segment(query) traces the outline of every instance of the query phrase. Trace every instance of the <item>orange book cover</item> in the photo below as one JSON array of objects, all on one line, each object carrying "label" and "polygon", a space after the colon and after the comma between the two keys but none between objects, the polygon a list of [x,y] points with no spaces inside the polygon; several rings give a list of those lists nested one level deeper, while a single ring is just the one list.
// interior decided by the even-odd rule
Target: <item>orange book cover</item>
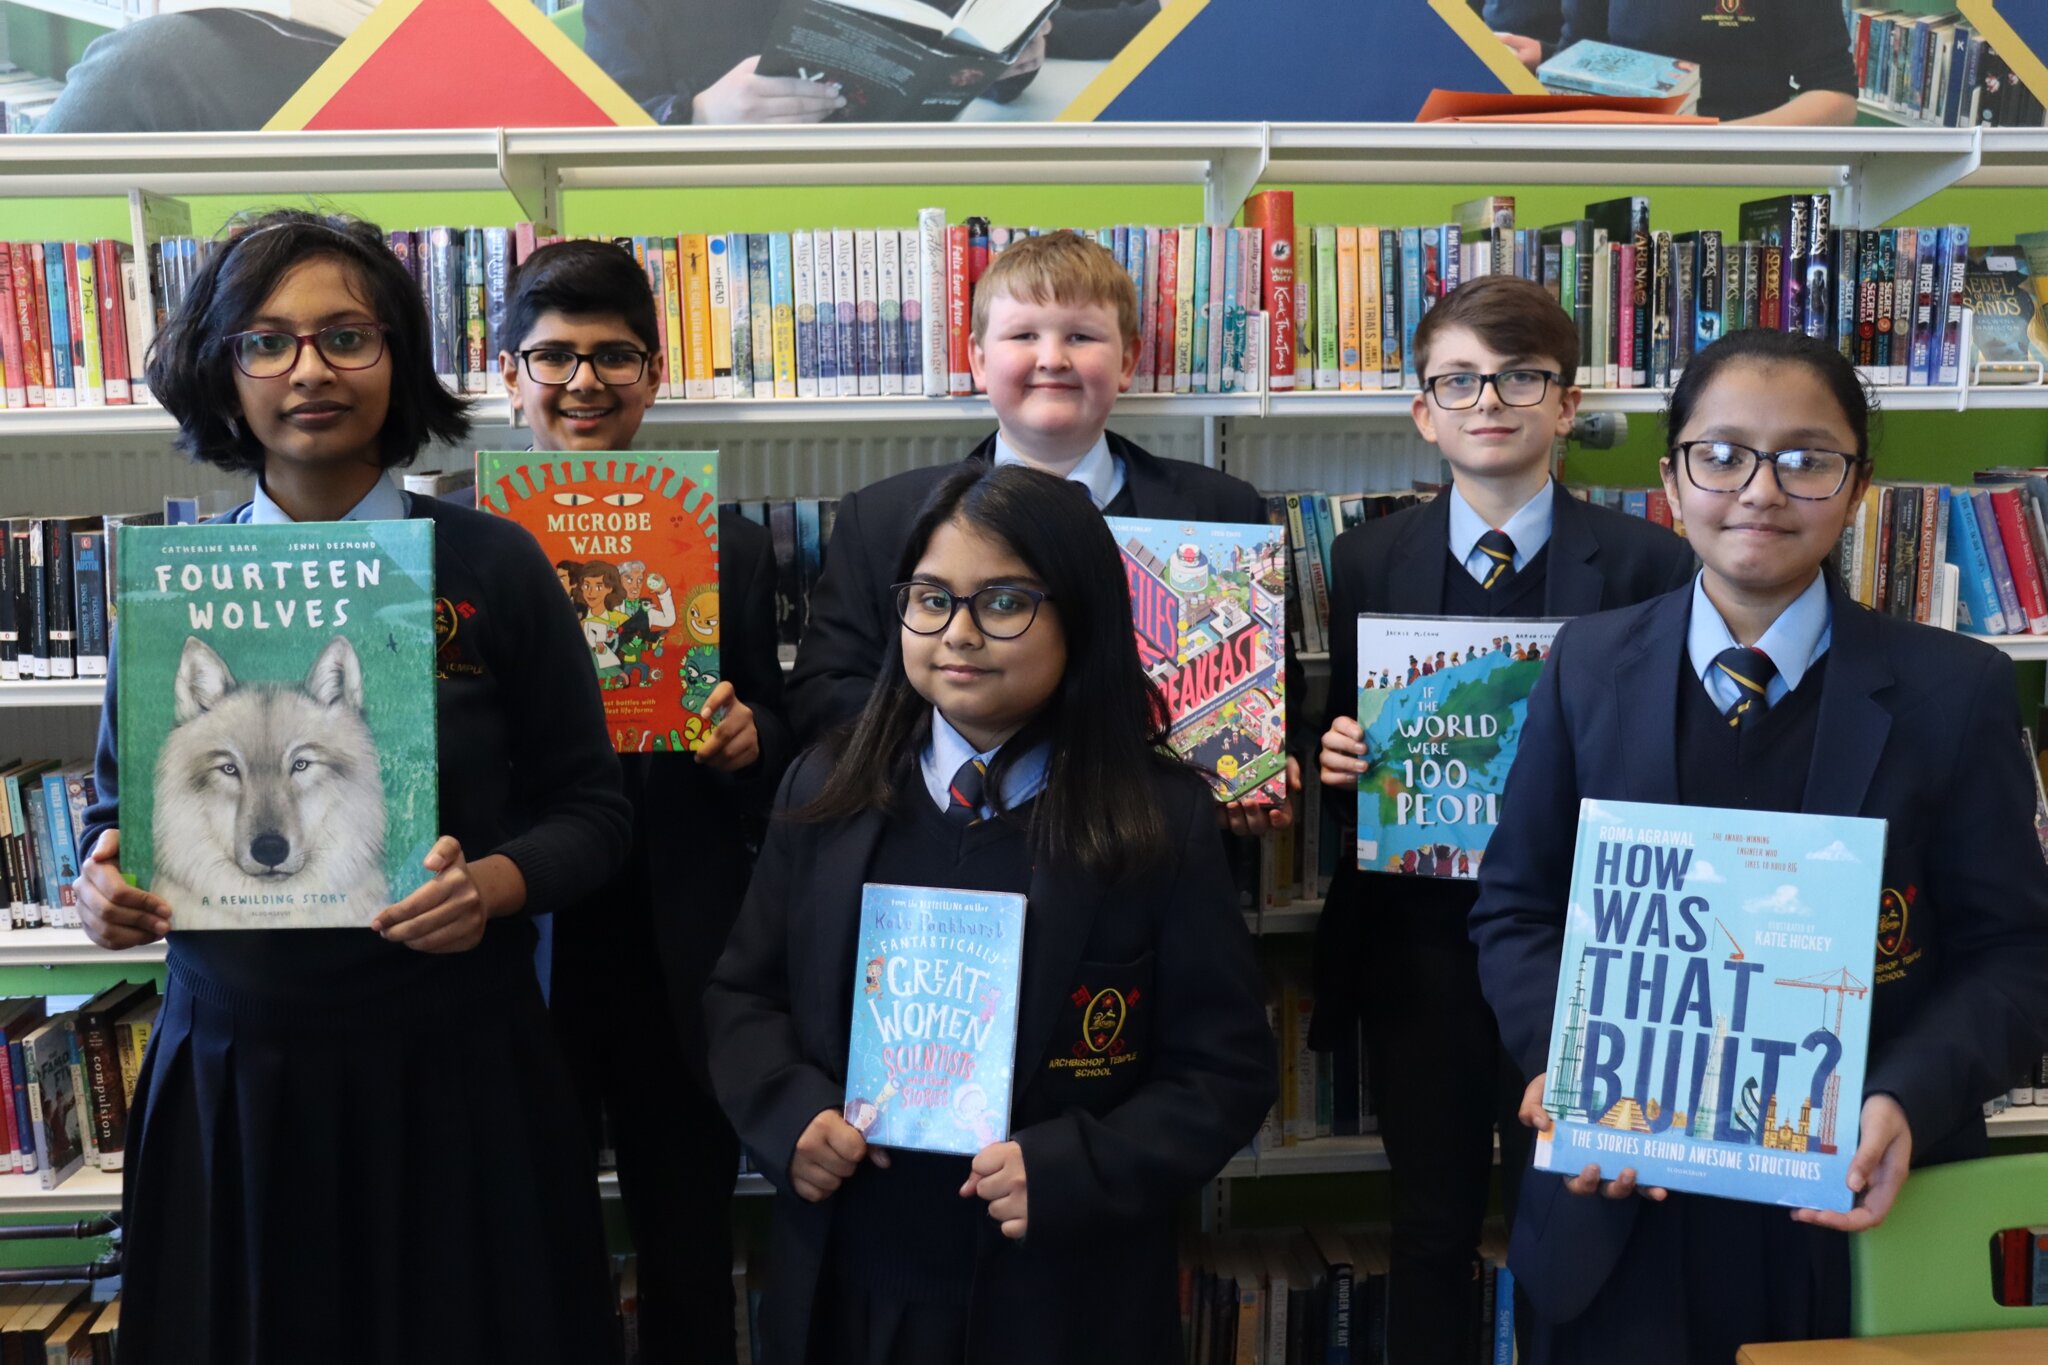
[{"label": "orange book cover", "polygon": [[518,521],[539,541],[580,624],[600,686],[615,749],[620,752],[679,752],[701,748],[711,729],[698,716],[720,676],[719,552],[715,452],[518,452],[477,454],[478,509]]}]

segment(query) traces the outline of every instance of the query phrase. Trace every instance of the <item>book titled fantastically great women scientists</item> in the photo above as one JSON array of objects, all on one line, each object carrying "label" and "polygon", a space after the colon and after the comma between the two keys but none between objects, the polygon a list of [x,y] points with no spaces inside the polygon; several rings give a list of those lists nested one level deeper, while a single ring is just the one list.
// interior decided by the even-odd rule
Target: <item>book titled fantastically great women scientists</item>
[{"label": "book titled fantastically great women scientists", "polygon": [[[1026,899],[1014,894],[876,884],[863,886],[843,1116],[873,1145],[969,1155],[1008,1138]],[[1108,1035],[1098,1062],[1113,1064]]]},{"label": "book titled fantastically great women scientists", "polygon": [[1517,751],[1530,694],[1562,622],[1557,620],[1399,617],[1361,614],[1358,618],[1357,715],[1366,740],[1368,768],[1359,779],[1357,863],[1360,870],[1452,878],[1476,878],[1489,836],[1498,821],[1500,797]]},{"label": "book titled fantastically great women scientists", "polygon": [[518,452],[478,452],[477,463],[478,509],[518,521],[539,541],[576,613],[600,687],[613,744],[618,752],[688,752],[702,747],[711,730],[698,715],[720,678],[719,543],[715,452]]},{"label": "book titled fantastically great women scientists", "polygon": [[1640,1185],[1787,1206],[1843,1211],[1853,1206],[1846,1172],[1857,1145],[1870,1017],[1886,828],[1883,820],[1586,799],[1580,813],[1544,1099],[1555,1126],[1537,1145],[1536,1167],[1571,1174],[1597,1163],[1606,1178],[1633,1167]]},{"label": "book titled fantastically great women scientists", "polygon": [[117,561],[120,632],[117,673],[123,869],[132,881],[170,902],[174,930],[358,927],[426,881],[423,860],[438,836],[433,523],[421,521],[124,527]]}]

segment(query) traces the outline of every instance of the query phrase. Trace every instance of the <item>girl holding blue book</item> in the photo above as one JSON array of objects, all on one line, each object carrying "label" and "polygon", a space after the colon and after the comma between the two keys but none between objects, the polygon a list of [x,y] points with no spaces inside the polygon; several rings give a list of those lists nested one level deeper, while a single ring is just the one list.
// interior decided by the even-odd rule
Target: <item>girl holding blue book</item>
[{"label": "girl holding blue book", "polygon": [[[1250,941],[1237,909],[1207,786],[1165,753],[1166,709],[1138,662],[1120,553],[1083,490],[1039,472],[967,463],[937,486],[907,538],[891,603],[899,622],[881,677],[854,729],[792,767],[745,905],[705,998],[713,1084],[745,1147],[776,1189],[775,1277],[763,1313],[764,1361],[935,1365],[1087,1359],[1164,1362],[1179,1359],[1174,1210],[1253,1135],[1276,1094],[1275,1056]],[[843,1115],[863,884],[873,883],[1026,895],[1013,1084],[996,1140],[971,1157],[873,1148]],[[1122,1002],[1113,1060],[1077,1066],[1101,1045],[1088,1008],[1108,987]]]},{"label": "girl holding blue book", "polygon": [[1664,488],[1704,567],[1692,585],[1638,606],[1581,618],[1563,629],[1534,693],[1469,922],[1486,995],[1528,1084],[1521,1117],[1540,1132],[1552,1126],[1542,1101],[1580,798],[1873,817],[1888,821],[1883,885],[1896,920],[1880,919],[1859,1138],[1847,1180],[1857,1202],[1849,1213],[1801,1210],[1638,1188],[1633,1169],[1528,1174],[1522,1188],[1509,1262],[1535,1313],[1526,1344],[1538,1364],[1608,1357],[1727,1362],[1742,1344],[1848,1335],[1847,1237],[1883,1222],[1913,1165],[1984,1154],[1981,1104],[2039,1057],[2048,1034],[2048,870],[2032,825],[2034,779],[2022,741],[2011,661],[1987,644],[1860,607],[1824,567],[1871,480],[1868,398],[1852,366],[1835,349],[1800,335],[1746,329],[1713,344],[1692,361],[1670,399]]}]

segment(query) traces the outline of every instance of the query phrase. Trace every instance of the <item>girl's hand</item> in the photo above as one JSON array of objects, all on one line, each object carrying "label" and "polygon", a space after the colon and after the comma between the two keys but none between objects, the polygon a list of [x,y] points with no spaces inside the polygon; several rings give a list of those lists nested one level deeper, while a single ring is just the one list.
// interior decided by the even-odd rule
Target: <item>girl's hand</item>
[{"label": "girl's hand", "polygon": [[374,917],[371,927],[389,941],[424,952],[449,953],[466,951],[480,944],[492,910],[457,839],[444,835],[436,842],[422,864],[436,874],[431,881]]},{"label": "girl's hand", "polygon": [[760,758],[759,732],[751,709],[737,699],[735,689],[729,680],[721,680],[713,690],[699,714],[711,729],[709,737],[695,753],[695,761],[727,774],[742,771]]},{"label": "girl's hand", "polygon": [[118,865],[120,835],[117,828],[103,832],[74,882],[76,902],[87,936],[100,948],[119,951],[154,942],[170,931],[171,908],[161,899],[126,882]]},{"label": "girl's hand", "polygon": [[1320,752],[1320,777],[1325,786],[1354,787],[1368,766],[1366,757],[1367,747],[1362,728],[1354,717],[1338,716],[1322,738]]},{"label": "girl's hand", "polygon": [[958,1193],[964,1198],[977,1195],[988,1203],[988,1216],[998,1221],[1003,1235],[1013,1240],[1024,1239],[1028,1226],[1028,1194],[1024,1158],[1020,1145],[1014,1141],[991,1144],[975,1156],[971,1164],[971,1174]]},{"label": "girl's hand", "polygon": [[[1603,1182],[1599,1166],[1590,1164],[1577,1175],[1565,1181],[1566,1191],[1583,1197],[1597,1194],[1612,1199],[1625,1199],[1637,1194],[1661,1202],[1668,1193],[1663,1187],[1638,1187],[1634,1170],[1626,1168],[1613,1180]],[[1529,1081],[1518,1111],[1520,1122],[1540,1133],[1550,1133],[1555,1125],[1542,1100],[1547,1072]]]},{"label": "girl's hand", "polygon": [[820,123],[846,103],[838,85],[815,82],[797,77],[769,77],[756,74],[759,55],[746,57],[714,83],[692,97],[692,123],[700,124]]},{"label": "girl's hand", "polygon": [[1495,31],[1494,36],[1507,46],[1516,59],[1532,72],[1536,72],[1542,61],[1542,47],[1538,41],[1521,35],[1499,31]]},{"label": "girl's hand", "polygon": [[793,1191],[808,1202],[823,1202],[853,1175],[862,1159],[870,1160],[879,1167],[888,1168],[889,1160],[883,1149],[869,1148],[862,1133],[846,1121],[839,1110],[822,1110],[799,1136],[789,1168]]},{"label": "girl's hand", "polygon": [[1912,1150],[1910,1124],[1898,1101],[1886,1093],[1869,1096],[1862,1105],[1859,1143],[1847,1176],[1848,1187],[1857,1194],[1856,1206],[1848,1213],[1803,1209],[1792,1212],[1792,1219],[1843,1232],[1858,1232],[1877,1227],[1885,1220],[1908,1175]]},{"label": "girl's hand", "polygon": [[1292,796],[1301,790],[1302,781],[1300,763],[1290,755],[1286,767],[1286,783],[1290,800],[1280,804],[1246,798],[1218,807],[1219,825],[1229,833],[1245,836],[1257,836],[1289,826],[1293,819]]}]

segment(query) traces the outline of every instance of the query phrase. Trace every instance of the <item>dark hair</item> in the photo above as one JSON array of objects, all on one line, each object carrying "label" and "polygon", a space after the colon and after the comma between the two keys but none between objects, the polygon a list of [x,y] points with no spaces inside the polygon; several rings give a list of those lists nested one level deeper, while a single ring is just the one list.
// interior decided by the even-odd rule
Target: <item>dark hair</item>
[{"label": "dark hair", "polygon": [[428,320],[418,286],[406,266],[390,251],[377,224],[353,217],[278,208],[231,222],[228,241],[201,266],[178,310],[169,317],[150,348],[146,374],[154,397],[179,423],[178,448],[231,472],[259,472],[265,452],[242,420],[226,338],[245,327],[291,269],[323,257],[340,260],[350,270],[370,312],[384,327],[391,368],[390,406],[378,442],[385,468],[409,463],[429,441],[458,442],[468,433],[467,403],[444,388],[433,371]]},{"label": "dark hair", "polygon": [[518,351],[544,314],[553,312],[571,316],[618,315],[650,351],[662,351],[662,339],[648,277],[630,253],[612,242],[576,240],[552,243],[536,250],[519,266],[509,285],[503,324],[499,333],[504,351]]},{"label": "dark hair", "polygon": [[1664,415],[1667,452],[1686,427],[1701,393],[1725,367],[1744,362],[1765,366],[1789,364],[1804,365],[1832,392],[1856,438],[1856,456],[1870,456],[1873,401],[1854,365],[1836,347],[1804,334],[1762,329],[1743,329],[1728,334],[1691,357],[1671,394]]},{"label": "dark hair", "polygon": [[[956,519],[1009,546],[1042,582],[1066,638],[1066,670],[1050,702],[992,760],[986,790],[1000,794],[1002,774],[1015,759],[1045,741],[1051,755],[1046,787],[1035,803],[1030,822],[1035,857],[1080,868],[1106,881],[1117,881],[1157,861],[1168,849],[1168,832],[1148,781],[1153,772],[1183,767],[1163,750],[1168,718],[1165,701],[1138,661],[1123,561],[1108,527],[1078,486],[1030,468],[969,461],[952,471],[928,498],[908,534],[896,574],[907,581],[939,526]],[[889,630],[881,675],[854,727],[834,738],[831,774],[799,819],[836,819],[890,806],[901,792],[923,793],[915,766],[930,736],[930,705],[913,689],[903,667],[900,629]]]},{"label": "dark hair", "polygon": [[1488,348],[1504,356],[1548,358],[1558,366],[1562,388],[1574,385],[1581,340],[1574,320],[1544,287],[1518,275],[1486,275],[1467,281],[1443,296],[1419,321],[1411,345],[1415,374],[1426,377],[1429,353],[1438,332],[1453,325],[1471,330]]}]

